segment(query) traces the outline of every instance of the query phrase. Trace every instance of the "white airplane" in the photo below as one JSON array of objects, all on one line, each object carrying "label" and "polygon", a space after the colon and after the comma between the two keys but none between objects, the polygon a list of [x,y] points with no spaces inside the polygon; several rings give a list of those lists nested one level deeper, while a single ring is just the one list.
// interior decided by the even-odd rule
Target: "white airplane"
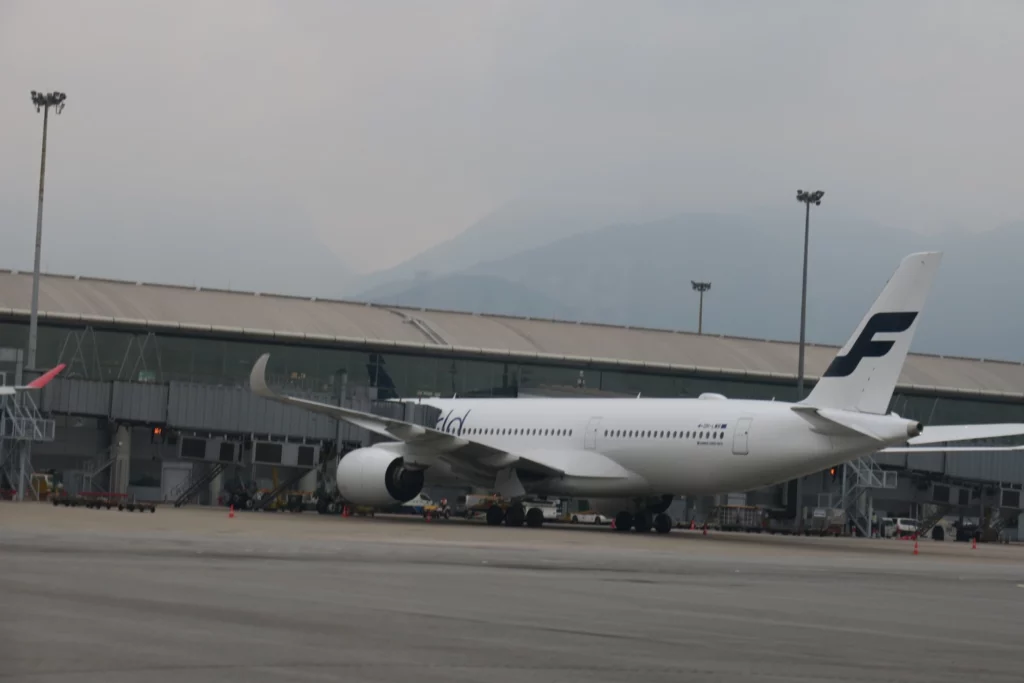
[{"label": "white airplane", "polygon": [[[931,251],[906,256],[847,344],[840,350],[808,396],[798,403],[729,399],[718,394],[704,394],[696,399],[523,398],[441,399],[410,399],[442,410],[434,428],[272,392],[264,379],[269,354],[262,355],[251,370],[250,387],[257,395],[343,420],[392,440],[349,452],[339,462],[335,476],[340,495],[355,504],[384,505],[411,499],[428,483],[456,483],[489,489],[517,502],[528,494],[587,497],[601,513],[614,517],[617,530],[669,532],[672,521],[665,513],[674,496],[746,491],[788,481],[876,452],[994,451],[1024,450],[1024,446],[948,448],[927,445],[1024,434],[1024,424],[926,426],[887,411],[928,292],[942,255]],[[516,502],[505,511],[496,506],[487,511],[488,524],[541,526],[543,514]]]},{"label": "white airplane", "polygon": [[12,396],[17,394],[17,392],[38,390],[44,387],[64,369],[66,365],[62,363],[32,381],[28,385],[17,386],[0,385],[0,396]]}]

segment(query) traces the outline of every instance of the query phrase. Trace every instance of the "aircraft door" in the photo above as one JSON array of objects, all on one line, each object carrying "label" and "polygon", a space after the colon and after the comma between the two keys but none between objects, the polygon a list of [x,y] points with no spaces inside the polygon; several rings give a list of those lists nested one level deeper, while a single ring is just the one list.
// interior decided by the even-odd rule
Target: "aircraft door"
[{"label": "aircraft door", "polygon": [[734,434],[733,447],[733,453],[736,455],[747,455],[749,452],[749,432],[753,418],[747,417],[742,417],[737,422]]},{"label": "aircraft door", "polygon": [[595,417],[590,419],[585,430],[584,441],[584,445],[585,449],[593,450],[596,449],[598,430],[602,417]]}]

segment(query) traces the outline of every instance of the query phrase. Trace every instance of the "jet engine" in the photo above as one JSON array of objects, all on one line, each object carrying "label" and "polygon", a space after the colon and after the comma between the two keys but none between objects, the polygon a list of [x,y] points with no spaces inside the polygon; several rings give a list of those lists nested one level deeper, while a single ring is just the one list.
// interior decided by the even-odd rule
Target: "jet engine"
[{"label": "jet engine", "polygon": [[391,505],[397,502],[404,502],[416,497],[422,490],[424,483],[424,470],[414,470],[406,467],[401,456],[389,450],[377,447],[366,447],[349,452],[340,459],[336,473],[337,488],[342,497],[353,504],[377,507]]}]

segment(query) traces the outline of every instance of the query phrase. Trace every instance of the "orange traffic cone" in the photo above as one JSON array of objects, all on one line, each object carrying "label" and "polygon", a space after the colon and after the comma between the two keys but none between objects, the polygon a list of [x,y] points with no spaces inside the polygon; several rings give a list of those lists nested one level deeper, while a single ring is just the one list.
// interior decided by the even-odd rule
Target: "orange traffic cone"
[{"label": "orange traffic cone", "polygon": [[614,530],[616,527],[615,521],[613,518],[610,523],[610,529]]},{"label": "orange traffic cone", "polygon": [[230,507],[228,518],[234,518],[234,508],[233,503]]},{"label": "orange traffic cone", "polygon": [[919,541],[915,540],[913,552],[914,556],[919,554],[918,547],[918,542]]},{"label": "orange traffic cone", "polygon": [[695,520],[693,519],[691,519],[690,530],[695,530],[696,528]]},{"label": "orange traffic cone", "polygon": [[431,511],[428,509],[425,514],[425,520],[428,522],[432,521],[431,520]]},{"label": "orange traffic cone", "polygon": [[707,523],[705,522],[703,526],[703,535],[706,536],[707,534]]},{"label": "orange traffic cone", "polygon": [[977,548],[977,537],[975,536],[973,537],[972,538],[972,550],[976,550]]}]

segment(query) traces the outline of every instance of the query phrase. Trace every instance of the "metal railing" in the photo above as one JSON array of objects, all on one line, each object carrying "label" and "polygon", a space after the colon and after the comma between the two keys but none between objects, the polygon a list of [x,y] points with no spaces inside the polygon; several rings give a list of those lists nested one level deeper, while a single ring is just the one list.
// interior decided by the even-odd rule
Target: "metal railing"
[{"label": "metal railing", "polygon": [[864,456],[845,463],[843,473],[843,487],[838,499],[833,502],[833,497],[829,493],[830,507],[845,513],[863,536],[870,537],[872,532],[872,520],[869,514],[862,510],[860,503],[867,491],[874,489],[895,489],[898,484],[898,476],[896,472],[883,470],[871,456]]},{"label": "metal railing", "polygon": [[177,497],[174,501],[174,506],[179,507],[187,502],[198,494],[203,486],[209,485],[215,477],[225,470],[226,464],[222,462],[218,462],[204,472],[197,474],[195,468],[187,481],[189,484]]},{"label": "metal railing", "polygon": [[26,493],[38,500],[38,491],[31,485],[35,471],[32,465],[30,446],[32,442],[52,442],[55,438],[56,420],[45,417],[39,410],[32,396],[26,392],[12,396],[0,397],[0,470],[12,486],[19,491],[18,500],[23,499]]}]

